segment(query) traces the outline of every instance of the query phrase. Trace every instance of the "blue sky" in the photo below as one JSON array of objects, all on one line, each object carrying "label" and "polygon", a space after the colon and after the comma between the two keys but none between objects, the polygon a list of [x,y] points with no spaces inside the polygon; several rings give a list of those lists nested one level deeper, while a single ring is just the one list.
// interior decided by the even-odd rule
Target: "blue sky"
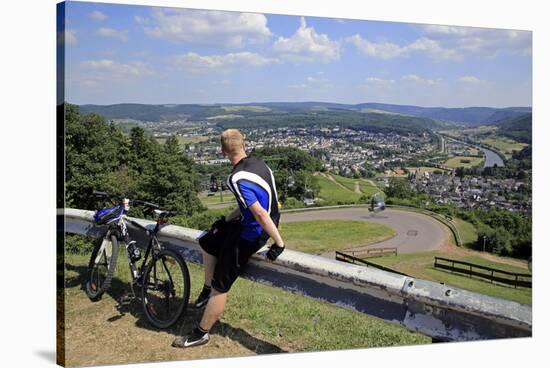
[{"label": "blue sky", "polygon": [[145,6],[68,2],[66,8],[65,50],[66,54],[66,101],[79,104],[111,104],[127,102],[160,104],[183,103],[231,103],[281,101],[319,101],[349,103],[375,102],[427,106],[462,107],[471,106],[532,106],[532,32],[524,31],[383,22],[231,12],[203,11]]}]

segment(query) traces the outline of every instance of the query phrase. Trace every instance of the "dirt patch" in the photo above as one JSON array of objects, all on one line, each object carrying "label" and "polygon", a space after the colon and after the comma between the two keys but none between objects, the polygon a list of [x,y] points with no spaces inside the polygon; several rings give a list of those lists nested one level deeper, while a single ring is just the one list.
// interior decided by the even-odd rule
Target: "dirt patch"
[{"label": "dirt patch", "polygon": [[100,301],[94,302],[90,301],[82,288],[83,278],[82,267],[68,265],[65,294],[65,350],[67,366],[81,366],[181,360],[242,356],[290,351],[290,347],[281,348],[270,343],[260,336],[252,335],[240,328],[236,328],[227,323],[223,318],[216,324],[211,332],[211,340],[209,344],[191,349],[171,348],[171,342],[177,337],[193,329],[199,322],[202,311],[194,311],[190,307],[181,322],[167,330],[158,330],[150,325],[143,314],[141,302],[137,298],[129,305],[117,308],[118,300],[128,289],[128,285],[116,279],[113,285]]}]

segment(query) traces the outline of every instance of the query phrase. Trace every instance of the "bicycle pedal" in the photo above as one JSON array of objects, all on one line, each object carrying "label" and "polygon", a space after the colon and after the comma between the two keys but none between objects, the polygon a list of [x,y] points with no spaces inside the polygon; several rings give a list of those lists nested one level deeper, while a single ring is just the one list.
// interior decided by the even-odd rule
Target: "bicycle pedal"
[{"label": "bicycle pedal", "polygon": [[119,300],[119,304],[122,305],[129,305],[135,298],[135,296],[127,295],[123,295]]}]

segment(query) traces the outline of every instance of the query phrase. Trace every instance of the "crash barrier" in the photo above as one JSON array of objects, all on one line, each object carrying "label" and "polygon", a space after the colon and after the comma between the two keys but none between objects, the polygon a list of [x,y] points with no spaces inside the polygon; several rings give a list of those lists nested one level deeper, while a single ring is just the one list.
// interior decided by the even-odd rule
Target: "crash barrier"
[{"label": "crash barrier", "polygon": [[[400,275],[369,267],[355,265],[287,249],[279,257],[276,262],[265,261],[266,246],[252,256],[244,278],[360,312],[400,325],[410,330],[430,336],[439,341],[457,341],[532,336],[532,311],[530,306],[495,298],[432,282]],[[202,256],[197,240],[205,232],[167,224],[158,232],[159,239],[165,247],[176,250],[189,262],[202,264]],[[93,212],[75,209],[62,209],[58,215],[61,226],[58,236],[68,233],[92,236],[99,236],[103,230],[93,225]],[[146,238],[142,231],[128,223],[129,234],[140,246],[144,246]],[[133,220],[151,229],[155,223],[142,219]]]},{"label": "crash barrier", "polygon": [[[384,207],[388,208],[403,209],[421,213],[429,216],[437,220],[449,228],[452,233],[456,243],[458,246],[462,246],[463,244],[458,228],[452,223],[452,219],[450,219],[436,212],[429,210],[410,206],[396,205],[387,205]],[[319,210],[336,209],[342,208],[365,207],[367,208],[371,206],[367,204],[352,204],[348,205],[342,205],[326,206],[318,207],[302,208],[283,210],[279,211],[282,213],[287,213]]]},{"label": "crash barrier", "polygon": [[519,286],[528,288],[532,288],[532,275],[525,273],[516,273],[497,269],[462,261],[439,257],[434,257],[434,267],[437,268],[459,273],[473,277],[473,276],[486,279],[491,281],[491,283],[496,282],[514,286],[515,289]]},{"label": "crash barrier", "polygon": [[378,257],[392,255],[397,256],[398,253],[397,248],[365,248],[367,249],[355,250],[343,250],[347,255],[356,256],[364,258]]},{"label": "crash barrier", "polygon": [[377,264],[368,261],[364,259],[358,258],[346,253],[335,251],[335,258],[336,260],[353,264],[364,265],[368,267],[373,267],[385,271],[394,273],[405,276],[409,276],[406,274]]}]

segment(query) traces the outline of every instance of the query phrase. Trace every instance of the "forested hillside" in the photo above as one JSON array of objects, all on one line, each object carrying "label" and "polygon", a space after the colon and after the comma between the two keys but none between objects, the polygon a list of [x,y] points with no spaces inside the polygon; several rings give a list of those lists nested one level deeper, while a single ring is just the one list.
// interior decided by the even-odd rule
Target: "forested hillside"
[{"label": "forested hillside", "polygon": [[104,118],[95,114],[81,114],[77,106],[68,104],[65,111],[66,199],[66,206],[87,209],[95,209],[95,202],[91,195],[93,190],[102,190],[154,202],[166,208],[176,210],[179,214],[188,216],[201,209],[202,205],[197,197],[199,182],[194,162],[182,153],[175,137],[169,138],[163,146],[141,128],[133,128],[128,138],[118,128],[105,122]]}]

